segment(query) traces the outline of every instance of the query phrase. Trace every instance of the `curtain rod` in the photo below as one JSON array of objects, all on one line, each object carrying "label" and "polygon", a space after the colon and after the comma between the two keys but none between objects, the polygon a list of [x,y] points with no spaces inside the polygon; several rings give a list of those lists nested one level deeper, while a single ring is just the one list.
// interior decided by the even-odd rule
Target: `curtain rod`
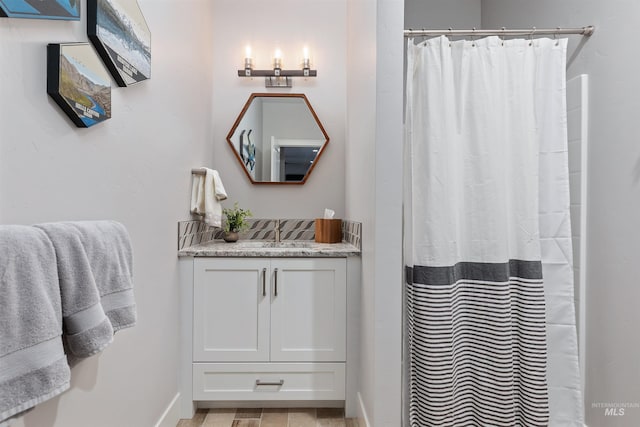
[{"label": "curtain rod", "polygon": [[424,29],[420,30],[404,30],[404,37],[423,37],[444,35],[451,36],[490,36],[494,35],[503,36],[523,36],[546,35],[566,35],[573,34],[587,36],[591,36],[595,30],[595,26],[585,26],[587,27],[574,28],[537,29],[535,26],[530,29],[487,29],[455,30],[450,28],[445,30],[428,30]]}]

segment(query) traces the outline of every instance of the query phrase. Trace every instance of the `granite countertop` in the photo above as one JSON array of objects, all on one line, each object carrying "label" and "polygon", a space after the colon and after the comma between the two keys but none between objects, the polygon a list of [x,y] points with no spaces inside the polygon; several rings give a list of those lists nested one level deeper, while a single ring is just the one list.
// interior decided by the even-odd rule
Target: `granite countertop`
[{"label": "granite countertop", "polygon": [[215,257],[339,257],[358,256],[362,253],[359,248],[349,243],[344,242],[331,244],[321,243],[317,243],[313,241],[286,241],[282,242],[247,240],[243,240],[233,243],[227,243],[222,240],[215,240],[202,244],[196,245],[179,250],[178,256]]}]

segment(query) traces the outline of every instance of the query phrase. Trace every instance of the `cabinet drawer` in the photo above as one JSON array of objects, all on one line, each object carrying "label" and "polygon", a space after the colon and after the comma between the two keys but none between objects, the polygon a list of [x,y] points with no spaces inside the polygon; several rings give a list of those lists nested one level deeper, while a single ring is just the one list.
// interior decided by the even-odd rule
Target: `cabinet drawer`
[{"label": "cabinet drawer", "polygon": [[345,363],[289,363],[285,364],[277,363],[193,363],[193,400],[345,400]]}]

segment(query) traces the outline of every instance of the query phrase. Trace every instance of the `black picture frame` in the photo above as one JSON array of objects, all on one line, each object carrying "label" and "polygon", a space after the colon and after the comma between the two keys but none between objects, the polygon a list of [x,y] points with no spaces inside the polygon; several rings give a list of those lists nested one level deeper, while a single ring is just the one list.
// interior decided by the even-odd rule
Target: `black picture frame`
[{"label": "black picture frame", "polygon": [[151,78],[151,34],[143,14],[136,0],[87,0],[87,35],[119,87],[126,87]]},{"label": "black picture frame", "polygon": [[81,0],[0,0],[0,17],[17,18],[43,19],[56,20],[69,20],[76,21],[80,20],[81,8]]},{"label": "black picture frame", "polygon": [[89,43],[60,43],[56,44],[49,44],[47,48],[47,92],[69,117],[77,127],[86,128],[105,121],[111,118],[111,80],[108,72]]}]

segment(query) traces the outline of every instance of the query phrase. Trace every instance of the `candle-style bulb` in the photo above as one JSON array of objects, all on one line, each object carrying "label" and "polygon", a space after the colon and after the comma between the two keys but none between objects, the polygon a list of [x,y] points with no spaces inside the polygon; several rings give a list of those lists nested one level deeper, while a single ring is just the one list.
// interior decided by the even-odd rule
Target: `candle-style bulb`
[{"label": "candle-style bulb", "polygon": [[274,72],[275,76],[280,76],[280,71],[282,67],[282,62],[281,57],[282,55],[280,50],[276,49],[274,56]]},{"label": "candle-style bulb", "polygon": [[309,56],[309,52],[308,47],[305,46],[303,49],[303,72],[305,77],[309,76],[310,63]]},{"label": "candle-style bulb", "polygon": [[244,66],[245,70],[245,76],[251,76],[252,64],[251,52],[251,48],[250,46],[246,46],[245,53],[245,62]]}]

